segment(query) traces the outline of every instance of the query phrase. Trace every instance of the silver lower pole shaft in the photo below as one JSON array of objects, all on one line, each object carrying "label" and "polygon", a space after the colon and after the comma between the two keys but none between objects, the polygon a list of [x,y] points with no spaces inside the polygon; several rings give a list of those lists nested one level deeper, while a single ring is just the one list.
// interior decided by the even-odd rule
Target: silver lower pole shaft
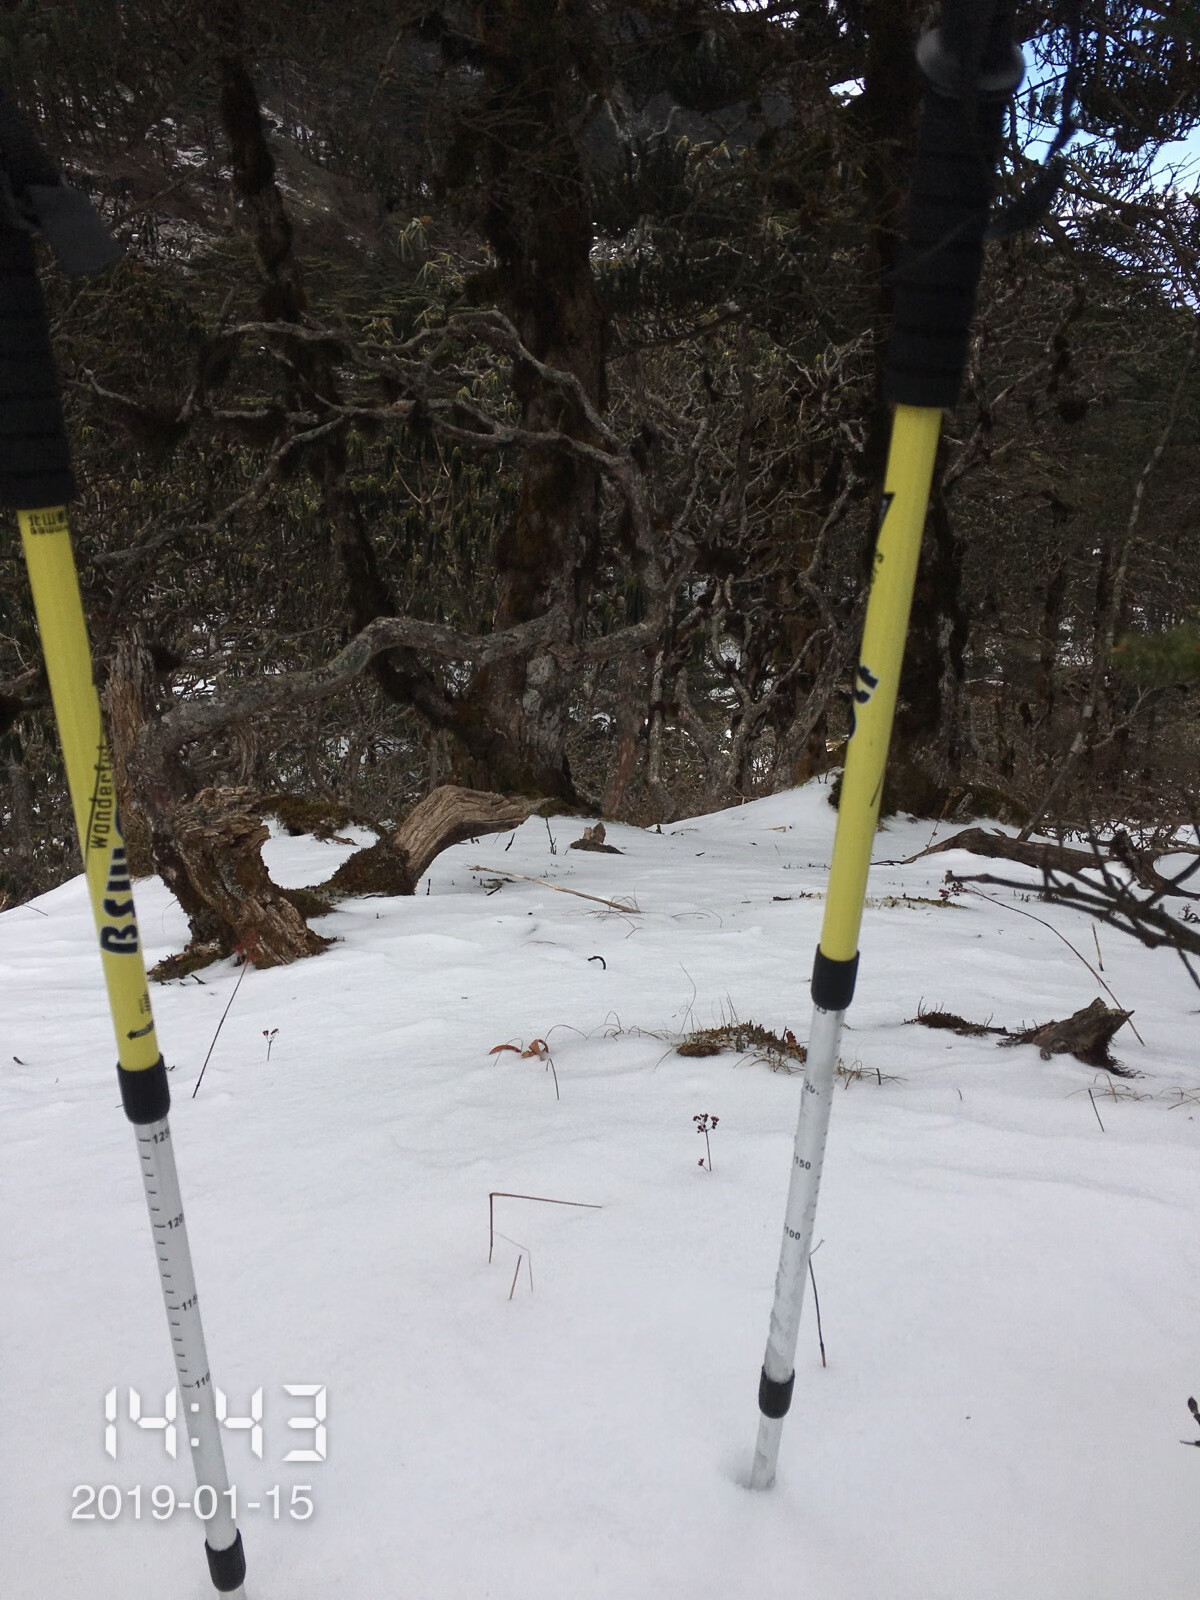
[{"label": "silver lower pole shaft", "polygon": [[134,1126],[180,1393],[181,1421],[190,1449],[197,1490],[204,1486],[212,1490],[213,1509],[205,1524],[205,1540],[213,1586],[236,1600],[244,1600],[240,1533],[236,1527],[200,1311],[168,1118]]},{"label": "silver lower pole shaft", "polygon": [[840,1035],[845,1013],[814,1007],[797,1125],[779,1265],[759,1394],[760,1422],[749,1486],[765,1489],[774,1481],[784,1419],[790,1403],[794,1377],[794,1361],[812,1243],[817,1201],[835,1083]]}]

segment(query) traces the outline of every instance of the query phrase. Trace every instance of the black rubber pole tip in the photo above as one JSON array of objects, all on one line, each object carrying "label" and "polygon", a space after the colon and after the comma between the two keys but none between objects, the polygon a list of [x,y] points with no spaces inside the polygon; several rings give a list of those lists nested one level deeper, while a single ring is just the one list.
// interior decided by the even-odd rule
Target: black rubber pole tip
[{"label": "black rubber pole tip", "polygon": [[241,1535],[238,1530],[233,1544],[220,1551],[213,1550],[206,1540],[205,1547],[211,1578],[215,1588],[222,1593],[234,1591],[243,1585],[246,1573],[246,1566]]}]

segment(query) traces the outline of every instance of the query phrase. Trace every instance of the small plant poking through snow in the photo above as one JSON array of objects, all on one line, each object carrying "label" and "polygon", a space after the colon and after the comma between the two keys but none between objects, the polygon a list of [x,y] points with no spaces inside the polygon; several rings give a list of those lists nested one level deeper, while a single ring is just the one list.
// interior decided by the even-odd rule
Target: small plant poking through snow
[{"label": "small plant poking through snow", "polygon": [[267,1042],[266,1060],[269,1062],[270,1058],[271,1048],[275,1037],[278,1033],[278,1027],[269,1030],[263,1029],[263,1035]]},{"label": "small plant poking through snow", "polygon": [[945,1029],[966,1037],[980,1037],[990,1033],[1008,1036],[1008,1029],[991,1025],[990,1018],[987,1023],[975,1022],[939,1007],[926,1007],[923,1000],[919,1004],[916,1016],[905,1020],[905,1025],[919,1024],[931,1029]]},{"label": "small plant poking through snow", "polygon": [[516,1053],[521,1059],[536,1059],[544,1061],[553,1078],[557,1101],[561,1099],[556,1069],[546,1040],[540,1037],[532,1039],[528,1045],[523,1047],[519,1044],[505,1043],[493,1047],[488,1053],[493,1056],[506,1052]]},{"label": "small plant poking through snow", "polygon": [[489,1051],[490,1056],[506,1052],[513,1052],[523,1059],[544,1059],[549,1053],[547,1042],[541,1038],[533,1038],[527,1047],[509,1042],[497,1045]]},{"label": "small plant poking through snow", "polygon": [[718,1125],[719,1118],[712,1114],[698,1114],[692,1118],[699,1133],[703,1134],[706,1143],[707,1161],[705,1157],[700,1158],[698,1164],[703,1168],[707,1166],[707,1170],[711,1173],[713,1168],[709,1135]]},{"label": "small plant poking through snow", "polygon": [[807,1060],[807,1047],[798,1042],[790,1029],[775,1033],[752,1021],[743,1022],[736,1020],[717,1027],[694,1030],[675,1048],[678,1054],[689,1057],[713,1056],[728,1051],[741,1053],[766,1062],[773,1070],[788,1069]]}]

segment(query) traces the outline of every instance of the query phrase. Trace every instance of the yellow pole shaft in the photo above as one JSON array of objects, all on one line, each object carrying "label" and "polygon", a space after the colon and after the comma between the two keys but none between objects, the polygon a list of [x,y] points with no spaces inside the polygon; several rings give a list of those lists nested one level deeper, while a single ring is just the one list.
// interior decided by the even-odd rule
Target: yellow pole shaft
[{"label": "yellow pole shaft", "polygon": [[812,981],[814,1011],[795,1139],[775,1295],[759,1390],[759,1427],[750,1477],[751,1488],[764,1489],[774,1481],[784,1420],[791,1404],[796,1348],[836,1073],[841,1026],[854,991],[859,934],[874,835],[877,824],[907,630],[941,422],[941,409],[897,406],[885,480],[884,501],[854,694],[854,726],[847,752],[821,938]]},{"label": "yellow pole shaft", "polygon": [[128,861],[118,815],[112,765],[95,686],[89,641],[64,507],[18,512],[21,534],[100,949],[121,1066],[129,1072],[153,1068],[160,1060],[134,908]]},{"label": "yellow pole shaft", "polygon": [[884,490],[884,509],[876,550],[860,657],[854,685],[854,729],[847,748],[820,945],[821,952],[832,961],[850,961],[856,955],[873,842],[877,825],[909,618],[941,422],[941,409],[898,405],[895,412]]}]

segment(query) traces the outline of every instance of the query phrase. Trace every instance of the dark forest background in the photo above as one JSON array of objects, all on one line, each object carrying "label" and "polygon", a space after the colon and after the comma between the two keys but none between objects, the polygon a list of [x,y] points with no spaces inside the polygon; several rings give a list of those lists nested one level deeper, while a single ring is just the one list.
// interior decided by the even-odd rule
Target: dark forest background
[{"label": "dark forest background", "polygon": [[[45,281],[81,492],[71,516],[126,823],[140,869],[163,871],[191,916],[196,960],[240,947],[265,962],[319,947],[306,921],[323,902],[273,890],[258,857],[266,815],[327,832],[360,820],[379,836],[335,890],[412,890],[432,848],[520,817],[541,802],[647,825],[771,792],[838,765],[889,425],[879,380],[921,89],[912,50],[929,10],[908,0],[801,0],[722,7],[699,0],[418,0],[243,6],[234,0],[6,0],[0,7],[0,73],[74,183],[91,193],[128,253],[103,280],[72,283],[46,262]],[[889,804],[915,813],[1057,824],[1185,820],[1200,791],[1200,194],[1170,156],[1200,120],[1200,20],[1185,0],[1085,0],[1079,123],[1051,214],[989,248],[963,401],[945,428],[917,593],[889,784]],[[0,545],[0,899],[13,904],[77,871],[77,856],[15,529]],[[1069,12],[1035,2],[1017,6],[1031,72],[1009,125],[1001,191],[1023,192],[1060,114]]]}]

